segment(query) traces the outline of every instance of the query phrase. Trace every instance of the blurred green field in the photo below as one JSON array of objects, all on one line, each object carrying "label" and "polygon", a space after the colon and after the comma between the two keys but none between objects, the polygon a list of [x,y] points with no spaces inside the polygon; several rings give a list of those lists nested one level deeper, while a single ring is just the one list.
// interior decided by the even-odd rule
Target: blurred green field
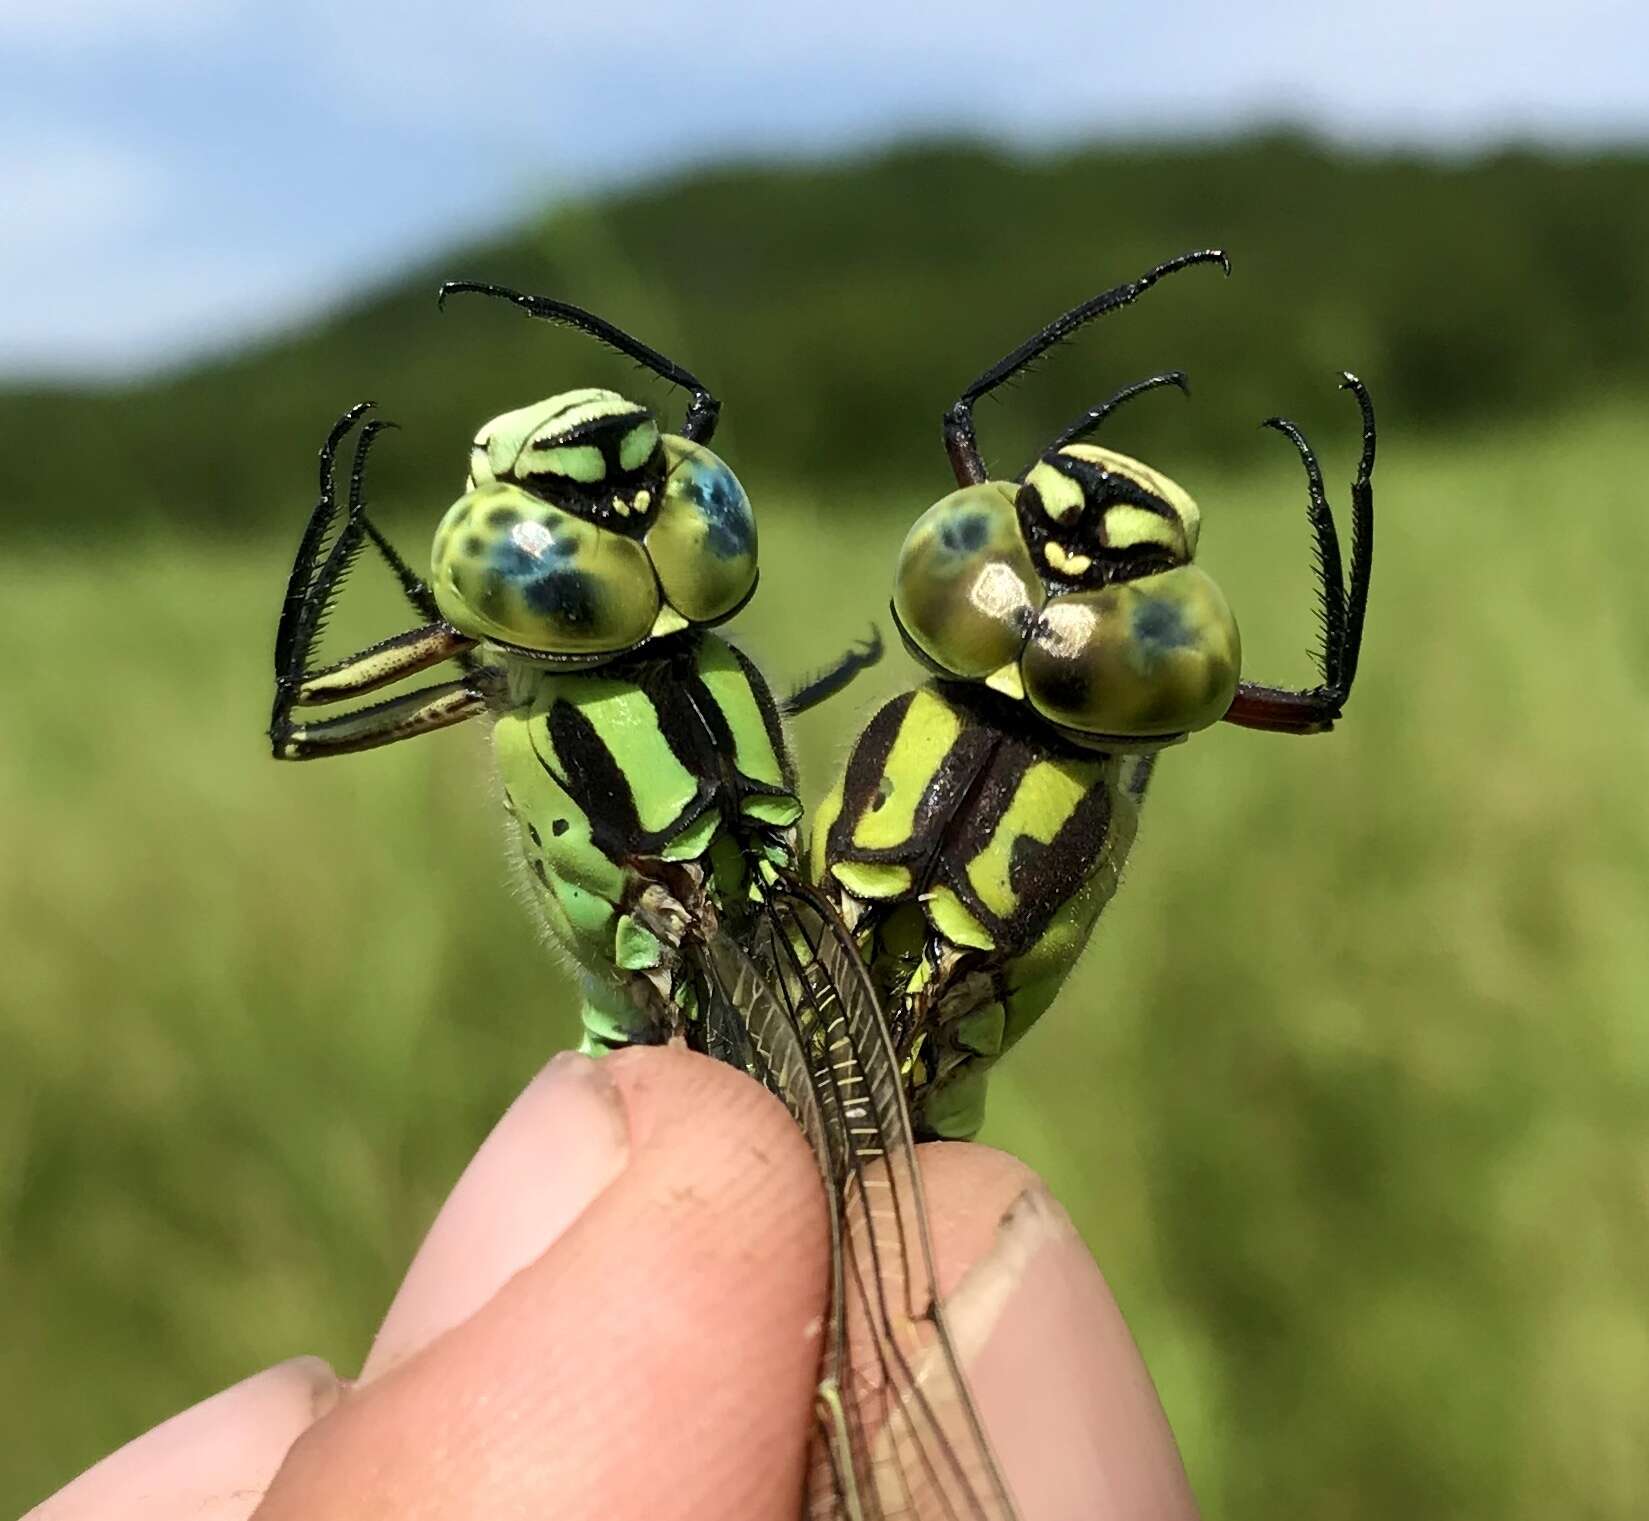
[{"label": "blurred green field", "polygon": [[[1640,1514],[1649,1457],[1649,1031],[1649,826],[1641,795],[1649,629],[1639,613],[1648,549],[1641,398],[1628,396],[1522,427],[1382,445],[1374,602],[1360,688],[1342,730],[1312,741],[1220,730],[1170,754],[1160,769],[1127,884],[1070,990],[999,1075],[987,1137],[1043,1169],[1095,1248],[1147,1354],[1209,1517],[1623,1517]],[[0,1513],[11,1514],[152,1421],[267,1362],[309,1350],[351,1369],[434,1207],[494,1117],[572,1027],[566,987],[509,885],[482,734],[461,732],[310,768],[276,767],[265,752],[269,642],[291,535],[225,547],[177,537],[0,559],[0,615],[14,696],[0,762],[0,1001]],[[839,503],[763,502],[763,590],[732,629],[780,679],[818,664],[866,625],[918,499],[843,518]],[[1230,480],[1175,466],[1206,512],[1203,557],[1238,609],[1251,675],[1305,680],[1312,627],[1302,485],[1281,443],[1274,467]],[[861,689],[798,727],[812,798],[872,702],[916,675],[896,654]],[[384,629],[394,605],[363,573],[340,635]],[[1355,422],[1348,408],[1328,449],[1331,483],[1348,478]]]}]

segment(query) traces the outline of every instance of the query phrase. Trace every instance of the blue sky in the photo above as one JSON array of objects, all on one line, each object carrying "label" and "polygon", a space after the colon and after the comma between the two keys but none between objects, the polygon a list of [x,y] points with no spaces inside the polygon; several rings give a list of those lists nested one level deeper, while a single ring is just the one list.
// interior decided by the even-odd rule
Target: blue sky
[{"label": "blue sky", "polygon": [[1257,121],[1301,123],[1346,143],[1465,152],[1511,137],[1567,146],[1649,138],[1649,8],[1637,1],[1325,0],[1309,5],[1211,0],[1128,8],[1058,0],[928,5],[847,0],[806,8],[709,0],[672,8],[639,0],[602,7],[450,0],[443,5],[251,0],[7,0],[0,24],[0,375],[134,371],[291,322],[450,242],[491,230],[554,195],[727,154],[819,153],[947,127],[1028,147],[1097,135],[1209,135]]}]

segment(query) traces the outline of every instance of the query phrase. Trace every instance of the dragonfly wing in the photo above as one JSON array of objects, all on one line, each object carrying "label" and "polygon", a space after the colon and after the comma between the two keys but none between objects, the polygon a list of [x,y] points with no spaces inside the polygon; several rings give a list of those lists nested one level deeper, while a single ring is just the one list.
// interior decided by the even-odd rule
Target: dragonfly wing
[{"label": "dragonfly wing", "polygon": [[1012,1521],[1014,1510],[965,1382],[940,1302],[920,1175],[901,1074],[887,1020],[855,942],[833,907],[805,883],[786,877],[769,886],[752,959],[770,976],[770,991],[801,1038],[825,1134],[833,1212],[839,1212],[841,1308],[836,1312],[847,1341],[833,1368],[827,1358],[818,1404],[829,1463],[817,1463],[809,1513],[813,1518],[850,1517],[857,1521]]},{"label": "dragonfly wing", "polygon": [[790,1002],[741,947],[720,930],[702,944],[701,953],[709,994],[704,1015],[707,1053],[747,1070],[783,1102],[814,1149],[826,1187],[831,1245],[830,1289],[817,1411],[827,1436],[816,1452],[810,1494],[820,1490],[820,1469],[832,1472],[844,1465],[851,1484],[852,1448],[845,1429],[825,1407],[825,1390],[837,1387],[846,1362],[843,1219],[840,1196],[833,1184],[839,1146],[833,1139],[800,1023]]}]

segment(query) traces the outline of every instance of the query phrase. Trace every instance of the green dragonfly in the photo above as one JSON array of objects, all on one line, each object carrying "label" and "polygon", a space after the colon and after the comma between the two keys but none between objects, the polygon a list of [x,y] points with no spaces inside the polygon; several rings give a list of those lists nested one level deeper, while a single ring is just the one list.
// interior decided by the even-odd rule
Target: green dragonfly
[{"label": "green dragonfly", "polygon": [[[480,292],[594,337],[690,394],[680,432],[663,432],[651,411],[607,389],[574,389],[493,419],[474,438],[465,488],[435,530],[430,583],[417,576],[367,514],[365,483],[369,454],[386,424],[361,403],[338,419],[320,453],[319,498],[299,545],[278,623],[270,739],[276,758],[302,761],[395,743],[485,715],[531,901],[582,972],[585,1050],[678,1040],[749,1071],[785,1101],[815,1149],[830,1199],[833,1286],[816,1405],[821,1430],[808,1504],[812,1516],[1009,1518],[1012,1511],[960,1373],[937,1300],[911,1128],[890,1030],[854,943],[833,907],[798,875],[800,800],[781,719],[825,701],[881,654],[875,638],[780,703],[749,658],[712,631],[747,603],[758,579],[755,514],[733,471],[709,449],[720,403],[690,371],[600,317],[564,302],[475,282],[449,282],[440,296]],[[370,545],[397,577],[419,625],[329,664],[315,664],[314,648],[347,574]],[[327,716],[307,718],[300,710],[359,698],[450,661],[453,677]],[[353,433],[346,497],[339,503],[339,456]]]},{"label": "green dragonfly", "polygon": [[887,1008],[919,1135],[971,1137],[982,1122],[988,1071],[1052,1003],[1118,885],[1158,751],[1218,721],[1283,733],[1323,733],[1341,716],[1357,672],[1372,566],[1375,423],[1369,393],[1351,373],[1342,377],[1362,411],[1362,452],[1353,487],[1349,585],[1316,454],[1292,422],[1267,420],[1293,443],[1303,464],[1319,575],[1322,681],[1310,690],[1288,690],[1241,680],[1238,626],[1217,584],[1194,562],[1201,516],[1189,493],[1147,464],[1083,440],[1132,396],[1186,380],[1174,371],[1134,384],[1076,419],[1013,481],[990,480],[976,443],[972,407],[1084,324],[1132,303],[1162,278],[1197,264],[1230,265],[1219,249],[1177,257],[1062,314],[971,382],[945,418],[944,438],[958,486],[915,521],[901,551],[891,610],[908,650],[936,676],[881,707],[854,743],[836,786],[815,817],[810,861],[818,883],[855,934]]}]

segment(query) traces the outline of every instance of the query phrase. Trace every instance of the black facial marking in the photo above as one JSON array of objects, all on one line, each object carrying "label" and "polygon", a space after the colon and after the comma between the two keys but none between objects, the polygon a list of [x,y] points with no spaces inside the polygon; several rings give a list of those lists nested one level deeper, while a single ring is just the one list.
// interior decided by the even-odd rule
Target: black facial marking
[{"label": "black facial marking", "polygon": [[564,818],[557,818],[552,823],[552,833],[557,837],[564,835],[570,826],[568,821]]}]

